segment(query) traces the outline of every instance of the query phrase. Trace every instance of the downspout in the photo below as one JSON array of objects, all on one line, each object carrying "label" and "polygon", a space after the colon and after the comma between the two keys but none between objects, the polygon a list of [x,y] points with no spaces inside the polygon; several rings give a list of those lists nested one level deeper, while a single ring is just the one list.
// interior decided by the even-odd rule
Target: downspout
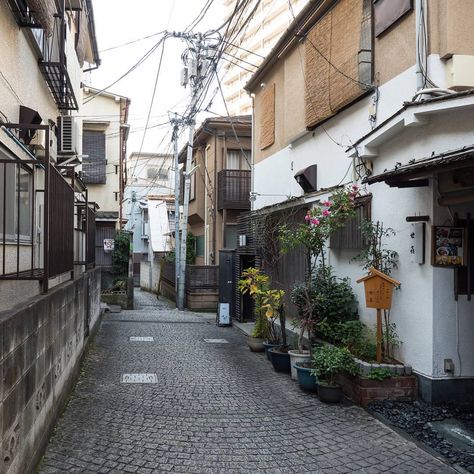
[{"label": "downspout", "polygon": [[[426,20],[426,6],[424,0],[415,0],[415,12],[416,34],[416,49],[415,47],[416,55],[416,91],[423,89],[425,80],[424,82],[423,68],[426,74],[427,64],[423,64],[427,53],[424,47],[421,25],[423,25],[426,36],[426,44],[428,39]],[[425,13],[423,16],[423,10]]]},{"label": "downspout", "polygon": [[214,133],[214,185],[213,198],[212,221],[212,257],[211,261],[212,265],[215,265],[216,259],[216,236],[217,206],[217,195],[218,191],[217,170],[217,155],[218,151],[217,146],[217,133]]},{"label": "downspout", "polygon": [[208,175],[208,153],[210,148],[210,144],[207,144],[204,151],[204,159],[205,181],[205,265],[209,265],[209,260],[210,244],[209,239],[210,241],[209,222],[209,201],[208,190],[210,185]]},{"label": "downspout", "polygon": [[250,199],[251,196],[255,196],[255,174],[254,169],[255,149],[254,151],[255,145],[255,94],[250,92],[250,96],[252,101],[251,128],[251,191],[249,196],[251,211],[254,211],[255,203],[254,199]]}]

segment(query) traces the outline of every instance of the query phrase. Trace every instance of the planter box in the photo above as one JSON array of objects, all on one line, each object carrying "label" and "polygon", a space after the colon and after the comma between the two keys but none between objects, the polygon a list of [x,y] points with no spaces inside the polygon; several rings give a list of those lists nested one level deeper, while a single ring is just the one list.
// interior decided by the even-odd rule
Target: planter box
[{"label": "planter box", "polygon": [[374,401],[387,399],[398,400],[415,400],[417,396],[417,380],[414,375],[394,377],[380,381],[372,380],[358,376],[340,375],[338,381],[342,386],[344,394],[358,404],[365,407],[370,403]]}]

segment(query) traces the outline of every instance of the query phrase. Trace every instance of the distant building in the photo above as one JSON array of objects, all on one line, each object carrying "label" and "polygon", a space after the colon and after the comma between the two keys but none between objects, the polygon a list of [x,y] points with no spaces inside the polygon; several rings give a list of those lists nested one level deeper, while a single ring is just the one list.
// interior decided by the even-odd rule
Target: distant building
[{"label": "distant building", "polygon": [[84,87],[84,96],[82,134],[82,146],[83,150],[82,169],[82,180],[87,185],[89,201],[95,202],[98,206],[96,217],[96,264],[103,266],[112,266],[112,254],[104,248],[104,241],[114,239],[117,230],[121,228],[122,222],[121,205],[125,182],[125,165],[126,149],[129,127],[127,123],[130,99],[113,93],[100,91],[91,87]]},{"label": "distant building", "polygon": [[[293,20],[293,14],[297,15],[307,2],[307,0],[291,0],[291,7],[288,0],[265,0],[260,2],[254,15],[246,25],[238,25],[243,27],[242,33],[234,41],[233,45],[228,45],[227,53],[223,57],[227,59],[226,70],[222,80],[223,91],[230,115],[240,115],[251,114],[252,108],[252,102],[244,87],[256,69],[261,63]],[[224,0],[227,16],[230,16],[235,8],[235,0]],[[246,10],[246,14],[242,16],[242,20],[246,19],[257,2],[254,0]]]},{"label": "distant building", "polygon": [[[156,244],[158,231],[161,225],[157,220],[157,214],[149,212],[149,199],[158,200],[166,203],[168,215],[167,221],[163,226],[172,226],[165,231],[169,233],[174,232],[174,183],[173,156],[166,154],[144,152],[140,153],[132,152],[128,159],[126,167],[126,185],[124,193],[123,210],[125,224],[124,228],[133,233],[134,275],[136,285],[141,281],[140,270],[141,261],[147,262],[152,254],[150,231],[154,228],[154,241]],[[158,250],[163,252],[171,250],[174,246],[170,233],[167,245],[167,250]],[[152,286],[148,281],[147,285]]]}]

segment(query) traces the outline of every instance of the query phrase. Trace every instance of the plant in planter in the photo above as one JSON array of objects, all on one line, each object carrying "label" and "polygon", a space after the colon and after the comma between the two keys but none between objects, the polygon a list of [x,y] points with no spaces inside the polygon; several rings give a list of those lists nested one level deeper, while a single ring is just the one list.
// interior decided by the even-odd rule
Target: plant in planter
[{"label": "plant in planter", "polygon": [[352,375],[357,375],[359,371],[358,367],[348,349],[339,347],[326,345],[318,348],[314,351],[312,360],[314,365],[312,370],[312,374],[318,377],[318,394],[321,400],[325,402],[334,403],[340,402],[342,398],[342,390],[341,386],[337,384],[337,375],[344,373]]},{"label": "plant in planter", "polygon": [[242,278],[239,282],[239,290],[244,294],[248,292],[254,301],[256,318],[255,325],[251,338],[249,338],[249,347],[254,351],[263,351],[265,342],[266,340],[268,345],[280,344],[280,338],[278,330],[276,326],[276,318],[281,317],[281,311],[279,311],[284,294],[284,290],[275,290],[270,288],[270,278],[258,269],[254,268],[247,268],[242,274]]}]

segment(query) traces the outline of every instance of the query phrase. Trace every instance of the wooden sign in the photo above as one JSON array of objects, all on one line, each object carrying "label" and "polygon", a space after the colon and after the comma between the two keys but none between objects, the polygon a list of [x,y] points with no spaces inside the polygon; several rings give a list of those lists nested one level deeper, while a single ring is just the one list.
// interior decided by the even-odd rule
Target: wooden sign
[{"label": "wooden sign", "polygon": [[401,284],[400,282],[371,267],[368,275],[357,280],[357,283],[364,282],[366,305],[369,308],[373,308],[377,309],[377,352],[376,357],[378,363],[382,362],[382,318],[381,311],[382,309],[386,310],[391,308],[393,289]]},{"label": "wooden sign", "polygon": [[364,282],[366,305],[368,308],[383,309],[391,309],[393,288],[400,286],[400,282],[388,276],[374,268],[370,268],[369,270],[370,274],[356,281],[357,283]]}]

